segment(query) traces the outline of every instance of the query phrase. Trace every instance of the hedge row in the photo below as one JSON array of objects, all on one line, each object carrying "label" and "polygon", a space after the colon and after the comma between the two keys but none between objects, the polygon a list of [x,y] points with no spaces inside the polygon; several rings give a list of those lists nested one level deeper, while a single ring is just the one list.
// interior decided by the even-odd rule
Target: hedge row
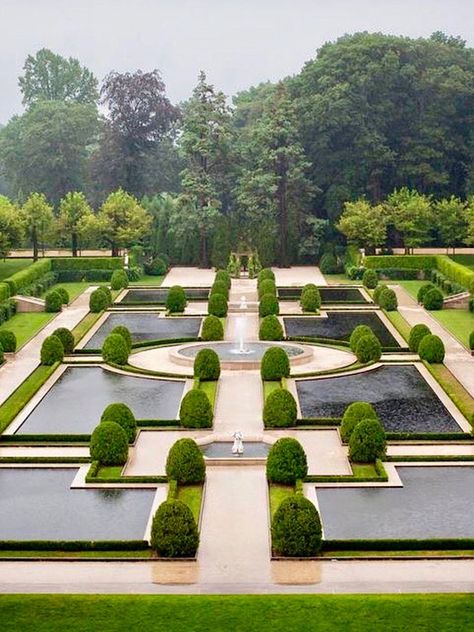
[{"label": "hedge row", "polygon": [[0,540],[0,550],[38,550],[47,551],[51,550],[72,551],[76,551],[85,550],[90,551],[94,550],[98,551],[121,550],[142,550],[150,548],[148,544],[145,540],[109,540],[105,541],[57,540]]},{"label": "hedge row", "polygon": [[51,268],[54,272],[73,271],[79,271],[84,272],[90,270],[111,270],[111,271],[123,268],[123,261],[121,257],[69,257],[65,258],[55,258],[51,260]]},{"label": "hedge row", "polygon": [[447,277],[461,286],[467,289],[474,294],[474,272],[465,266],[456,262],[445,255],[439,255],[436,257],[437,269],[440,271]]},{"label": "hedge row", "polygon": [[8,284],[4,282],[0,282],[0,302],[6,301],[10,296],[10,288]]},{"label": "hedge row", "polygon": [[48,273],[52,272],[51,259],[42,259],[6,278],[3,282],[8,285],[11,296],[28,290],[33,283]]},{"label": "hedge row", "polygon": [[428,271],[437,267],[437,257],[433,255],[379,255],[375,256],[366,256],[364,259],[364,265],[368,268],[381,270],[386,269],[412,269]]}]

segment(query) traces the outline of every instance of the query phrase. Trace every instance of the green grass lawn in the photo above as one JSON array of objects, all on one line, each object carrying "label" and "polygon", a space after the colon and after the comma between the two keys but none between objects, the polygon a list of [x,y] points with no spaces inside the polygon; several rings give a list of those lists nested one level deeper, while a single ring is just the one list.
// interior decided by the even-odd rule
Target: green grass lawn
[{"label": "green grass lawn", "polygon": [[354,285],[359,285],[363,282],[360,280],[352,280],[348,278],[345,274],[325,274],[324,276],[326,280],[329,285],[339,284]]},{"label": "green grass lawn", "polygon": [[430,281],[422,280],[397,280],[389,283],[397,284],[404,288],[410,295],[413,299],[417,300],[417,295],[418,291],[422,286],[427,284]]},{"label": "green grass lawn", "polygon": [[430,314],[439,322],[463,344],[467,347],[469,347],[469,336],[472,331],[474,331],[474,313],[472,313],[467,310],[451,309],[445,309],[438,311],[431,311]]},{"label": "green grass lawn", "polygon": [[139,280],[130,282],[130,286],[140,285],[160,286],[165,276],[155,276],[143,274]]},{"label": "green grass lawn", "polygon": [[270,510],[272,519],[274,514],[278,507],[285,498],[294,494],[294,486],[275,484],[277,483],[273,483],[268,486],[269,488]]},{"label": "green grass lawn", "polygon": [[198,524],[200,515],[203,489],[202,485],[199,484],[195,485],[178,485],[178,494],[177,499],[185,503],[192,511],[196,524]]},{"label": "green grass lawn", "polygon": [[[97,285],[97,282],[67,282],[63,283],[58,283],[52,286],[48,291],[54,290],[59,287],[63,287],[68,291],[71,303],[76,298],[89,287],[92,285]],[[46,294],[47,292],[43,293]]]},{"label": "green grass lawn", "polygon": [[468,420],[474,428],[474,399],[444,364],[429,364],[425,362],[425,366],[435,378],[444,390]]},{"label": "green grass lawn", "polygon": [[362,464],[352,463],[351,465],[354,476],[359,477],[377,477],[377,472],[374,464],[368,463],[370,464]]},{"label": "green grass lawn", "polygon": [[281,388],[281,381],[277,380],[264,380],[263,383],[264,396],[264,400],[265,402],[267,398],[272,392]]},{"label": "green grass lawn", "polygon": [[352,595],[162,595],[59,595],[0,595],[0,612],[2,616],[2,632],[38,632],[99,630],[103,632],[127,632],[139,628],[147,632],[341,632],[399,632],[403,630],[456,632],[471,629],[474,615],[474,600],[470,594]]},{"label": "green grass lawn", "polygon": [[4,260],[0,260],[0,281],[14,274],[24,268],[30,265],[34,261],[31,259],[8,259]]},{"label": "green grass lawn", "polygon": [[208,381],[199,381],[199,389],[205,392],[211,404],[214,411],[216,398],[218,382],[217,380],[210,380]]},{"label": "green grass lawn", "polygon": [[17,349],[19,349],[42,329],[48,322],[54,318],[57,314],[53,313],[39,312],[34,312],[28,313],[24,312],[24,313],[15,314],[14,316],[0,326],[0,330],[9,330],[14,332],[17,338]]},{"label": "green grass lawn", "polygon": [[85,335],[98,319],[102,316],[102,312],[98,313],[94,313],[90,312],[73,328],[72,332],[74,336],[75,341],[76,345],[81,339]]},{"label": "green grass lawn", "polygon": [[392,323],[405,340],[408,341],[409,336],[411,328],[409,324],[401,314],[397,311],[389,311],[391,312],[384,311],[384,313],[387,317]]},{"label": "green grass lawn", "polygon": [[452,255],[449,257],[458,263],[463,265],[471,269],[472,270],[474,270],[474,255],[464,254],[461,254],[457,255]]}]

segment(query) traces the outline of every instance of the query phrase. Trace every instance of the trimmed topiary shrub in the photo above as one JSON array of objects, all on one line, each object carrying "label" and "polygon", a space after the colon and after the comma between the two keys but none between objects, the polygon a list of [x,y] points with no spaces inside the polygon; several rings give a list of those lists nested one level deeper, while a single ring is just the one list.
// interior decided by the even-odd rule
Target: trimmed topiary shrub
[{"label": "trimmed topiary shrub", "polygon": [[355,352],[357,358],[360,363],[365,363],[377,361],[380,359],[382,352],[381,344],[377,338],[373,335],[369,335],[367,336],[362,336],[358,341]]},{"label": "trimmed topiary shrub", "polygon": [[298,479],[304,479],[308,473],[307,458],[302,446],[295,438],[285,437],[277,440],[272,446],[267,457],[266,470],[267,479],[271,482],[290,485],[294,485]]},{"label": "trimmed topiary shrub", "polygon": [[285,377],[289,377],[290,373],[290,365],[288,356],[282,347],[274,346],[276,347],[271,347],[265,351],[261,363],[261,376],[263,380],[280,380]]},{"label": "trimmed topiary shrub", "polygon": [[323,274],[334,274],[338,272],[339,268],[337,260],[335,256],[331,253],[326,253],[321,257],[319,265],[320,269]]},{"label": "trimmed topiary shrub", "polygon": [[225,296],[220,294],[211,294],[209,298],[208,305],[208,313],[217,317],[223,317],[227,315],[228,308],[228,304],[227,300]]},{"label": "trimmed topiary shrub", "polygon": [[386,289],[389,289],[387,285],[383,284],[378,284],[374,290],[373,295],[373,299],[374,303],[379,304],[380,296],[382,292]]},{"label": "trimmed topiary shrub", "polygon": [[375,289],[378,284],[378,275],[376,271],[372,269],[366,269],[363,274],[362,281],[364,286],[369,289]]},{"label": "trimmed topiary shrub", "polygon": [[275,275],[273,271],[269,268],[263,268],[258,274],[258,278],[257,276],[258,281],[257,281],[259,286],[261,282],[262,282],[267,279],[269,279],[275,282]]},{"label": "trimmed topiary shrub", "polygon": [[309,284],[305,284],[305,285],[302,289],[301,295],[308,291],[311,290],[317,290],[319,291],[318,287],[313,283],[307,283]]},{"label": "trimmed topiary shrub", "polygon": [[102,292],[104,293],[108,300],[108,305],[111,305],[113,301],[112,293],[110,287],[107,285],[99,285],[97,289]]},{"label": "trimmed topiary shrub", "polygon": [[165,275],[168,269],[168,265],[166,261],[161,257],[159,256],[154,258],[151,262],[145,264],[144,268],[146,273],[151,276],[160,276]]},{"label": "trimmed topiary shrub", "polygon": [[370,418],[361,421],[356,425],[349,439],[349,457],[351,461],[358,463],[374,463],[376,459],[384,457],[386,450],[386,441],[384,428],[377,419]]},{"label": "trimmed topiary shrub", "polygon": [[380,293],[378,303],[382,309],[384,309],[387,311],[396,311],[398,307],[398,302],[395,291],[387,287]]},{"label": "trimmed topiary shrub", "polygon": [[292,394],[285,389],[278,389],[271,392],[265,401],[263,413],[263,419],[265,426],[272,427],[290,427],[296,425],[297,415],[297,407],[296,402]]},{"label": "trimmed topiary shrub", "polygon": [[54,291],[60,294],[63,306],[68,304],[70,299],[69,294],[69,293],[66,288],[62,287],[56,287]]},{"label": "trimmed topiary shrub", "polygon": [[128,455],[128,438],[124,429],[117,423],[110,421],[103,421],[94,430],[91,436],[90,445],[90,453],[92,461],[97,461],[102,465],[122,465],[127,461]]},{"label": "trimmed topiary shrub", "polygon": [[424,296],[423,303],[424,308],[428,310],[435,311],[441,310],[443,307],[443,295],[441,291],[437,288],[433,288],[426,292]]},{"label": "trimmed topiary shrub", "polygon": [[431,283],[426,283],[419,288],[417,295],[417,301],[419,304],[423,304],[424,300],[424,298],[429,291],[433,289],[437,289],[435,285]]},{"label": "trimmed topiary shrub", "polygon": [[349,405],[345,410],[340,428],[340,434],[343,441],[348,442],[355,427],[359,422],[365,419],[378,419],[378,417],[375,410],[371,404],[367,402],[359,401],[361,402],[355,402]]},{"label": "trimmed topiary shrub", "polygon": [[190,438],[183,438],[176,441],[170,449],[168,455],[166,465],[166,474],[169,480],[175,480],[180,484],[190,484],[203,482],[205,478],[205,463],[203,455],[195,441]]},{"label": "trimmed topiary shrub", "polygon": [[181,286],[172,286],[169,290],[166,303],[166,307],[169,312],[174,313],[179,313],[184,312],[187,303],[185,291]]},{"label": "trimmed topiary shrub", "polygon": [[363,336],[375,336],[371,328],[365,325],[357,325],[354,329],[350,337],[349,343],[351,351],[355,352],[359,341]]},{"label": "trimmed topiary shrub", "polygon": [[216,316],[212,315],[208,315],[204,320],[201,332],[201,336],[202,340],[207,341],[218,341],[224,339],[224,328],[222,323],[220,319]]},{"label": "trimmed topiary shrub", "polygon": [[4,352],[9,352],[11,353],[16,351],[17,345],[17,339],[15,333],[9,330],[0,330],[0,344]]},{"label": "trimmed topiary shrub", "polygon": [[416,325],[410,330],[409,339],[408,343],[410,351],[414,353],[418,352],[419,345],[424,336],[431,334],[431,330],[424,324],[421,323]]},{"label": "trimmed topiary shrub", "polygon": [[216,273],[215,277],[214,282],[218,281],[224,283],[229,290],[230,290],[231,286],[231,277],[229,273],[225,270],[218,270]]},{"label": "trimmed topiary shrub", "polygon": [[51,335],[43,340],[40,354],[41,364],[51,366],[57,362],[62,362],[64,357],[64,349],[60,339],[56,335]]},{"label": "trimmed topiary shrub", "polygon": [[122,289],[127,288],[129,284],[128,276],[124,270],[115,270],[112,274],[110,282],[112,290],[116,291]]},{"label": "trimmed topiary shrub", "polygon": [[184,396],[181,402],[180,411],[179,415],[182,426],[189,428],[208,428],[212,426],[213,413],[211,404],[205,392],[198,389],[190,389]]},{"label": "trimmed topiary shrub", "polygon": [[63,328],[58,328],[54,331],[52,335],[58,337],[62,343],[65,354],[71,354],[73,351],[75,343],[74,337],[72,333],[69,329],[62,327]]},{"label": "trimmed topiary shrub", "polygon": [[125,403],[112,403],[105,408],[101,416],[101,422],[114,422],[123,428],[127,436],[128,441],[132,444],[135,439],[137,428],[136,418],[130,408]]},{"label": "trimmed topiary shrub", "polygon": [[277,295],[276,286],[274,281],[270,279],[264,279],[258,286],[258,296],[260,300],[264,295],[269,294],[275,296]]},{"label": "trimmed topiary shrub", "polygon": [[472,313],[474,313],[474,297],[469,300],[469,311]]},{"label": "trimmed topiary shrub", "polygon": [[90,294],[89,303],[89,307],[90,311],[94,313],[98,313],[108,308],[110,304],[107,294],[103,290],[102,288],[98,288]]},{"label": "trimmed topiary shrub", "polygon": [[277,316],[273,315],[268,315],[261,320],[259,331],[259,336],[260,340],[275,341],[279,341],[283,340],[284,336],[283,328],[281,323]]},{"label": "trimmed topiary shrub", "polygon": [[123,337],[127,345],[128,350],[129,354],[132,348],[132,339],[131,334],[129,330],[126,326],[122,325],[117,325],[119,326],[114,327],[110,333],[113,334],[117,334]]},{"label": "trimmed topiary shrub", "polygon": [[120,365],[124,365],[127,363],[129,355],[129,348],[125,339],[120,334],[112,333],[106,337],[102,347],[102,356],[105,362]]},{"label": "trimmed topiary shrub", "polygon": [[176,558],[191,557],[195,556],[199,543],[199,535],[196,523],[189,507],[184,503],[178,500],[164,501],[158,508],[153,519],[151,531],[151,546],[161,557]]},{"label": "trimmed topiary shrub", "polygon": [[218,380],[220,375],[220,362],[218,354],[212,349],[202,349],[197,354],[194,361],[194,377],[200,378],[201,381],[212,380]]},{"label": "trimmed topiary shrub", "polygon": [[321,305],[321,298],[319,290],[310,289],[303,292],[301,296],[300,302],[302,309],[306,312],[317,312]]},{"label": "trimmed topiary shrub", "polygon": [[322,529],[319,514],[313,503],[302,495],[296,494],[283,500],[274,515],[272,522],[272,547],[276,555],[291,557],[311,557],[316,555],[321,548],[322,540]]},{"label": "trimmed topiary shrub", "polygon": [[262,297],[259,303],[259,317],[263,318],[269,315],[279,315],[279,305],[278,300],[275,296],[271,294],[267,294]]},{"label": "trimmed topiary shrub", "polygon": [[211,288],[210,292],[210,296],[211,296],[215,294],[219,294],[223,296],[228,300],[229,296],[229,289],[226,283],[219,281],[215,281]]},{"label": "trimmed topiary shrub", "polygon": [[469,336],[469,346],[470,350],[474,350],[474,331],[471,331],[470,335]]},{"label": "trimmed topiary shrub", "polygon": [[443,362],[445,355],[445,349],[444,344],[438,336],[432,334],[428,334],[422,338],[418,348],[419,357],[431,364],[440,364]]},{"label": "trimmed topiary shrub", "polygon": [[60,312],[62,308],[63,303],[61,294],[55,290],[50,290],[45,297],[45,311],[51,313]]}]

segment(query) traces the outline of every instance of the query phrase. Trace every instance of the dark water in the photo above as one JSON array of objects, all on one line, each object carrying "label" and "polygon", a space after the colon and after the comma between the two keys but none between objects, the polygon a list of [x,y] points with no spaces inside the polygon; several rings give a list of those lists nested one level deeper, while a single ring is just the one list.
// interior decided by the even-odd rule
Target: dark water
[{"label": "dark water", "polygon": [[349,341],[351,335],[355,327],[359,325],[366,325],[370,327],[378,338],[384,347],[398,347],[400,346],[379,317],[376,312],[327,312],[327,318],[323,317],[288,317],[284,318],[287,335],[291,337],[295,336],[306,336]]},{"label": "dark water", "polygon": [[[231,457],[238,459],[239,457],[232,454],[232,450],[233,442],[215,442],[208,445],[199,446],[201,450],[206,457],[213,458]],[[252,458],[265,457],[267,456],[271,446],[262,442],[244,442],[244,450],[243,457]]]},{"label": "dark water", "polygon": [[129,329],[132,336],[132,342],[139,342],[149,340],[153,340],[190,337],[197,337],[198,335],[202,318],[173,317],[167,318],[160,317],[156,314],[148,313],[110,313],[103,324],[86,344],[86,348],[93,349],[100,349],[107,335],[118,325],[124,325]]},{"label": "dark water", "polygon": [[303,417],[341,417],[349,404],[356,401],[367,401],[373,405],[387,432],[461,432],[461,429],[434,392],[414,366],[384,366],[370,371],[353,375],[312,380],[297,380],[297,390]]},{"label": "dark water", "polygon": [[77,473],[77,469],[11,468],[0,468],[0,540],[128,540],[143,539],[155,493],[155,489],[110,489],[106,490],[88,489],[70,489],[70,485]]},{"label": "dark water", "polygon": [[[228,362],[251,362],[260,361],[267,350],[271,347],[275,345],[270,342],[249,342],[244,345],[245,353],[238,353],[239,345],[237,342],[233,343],[223,343],[215,344],[209,343],[194,345],[186,347],[179,351],[180,354],[187,357],[196,357],[199,351],[205,348],[210,348],[215,350],[221,360]],[[290,345],[278,345],[286,352],[289,357],[294,357],[302,354],[304,350],[298,346]]]},{"label": "dark water", "polygon": [[316,488],[325,539],[375,539],[474,538],[474,523],[472,509],[474,505],[474,467],[438,466],[434,467],[397,467],[404,488]]},{"label": "dark water", "polygon": [[137,419],[175,419],[184,387],[184,381],[155,380],[141,377],[130,377],[107,371],[99,367],[69,367],[27,418],[16,434],[32,433],[37,434],[90,434],[100,420],[101,414],[107,405],[114,402],[122,402],[129,406]]},{"label": "dark water", "polygon": [[[337,288],[321,287],[319,288],[322,303],[341,303],[354,304],[367,303],[369,302],[358,288]],[[278,288],[278,294],[281,299],[294,299],[299,300],[301,295],[302,288]]]},{"label": "dark water", "polygon": [[[123,299],[119,302],[122,304],[137,304],[141,303],[150,304],[165,304],[167,299],[169,288],[156,288],[154,289],[130,289]],[[208,300],[209,288],[185,288],[186,297],[190,300]]]}]

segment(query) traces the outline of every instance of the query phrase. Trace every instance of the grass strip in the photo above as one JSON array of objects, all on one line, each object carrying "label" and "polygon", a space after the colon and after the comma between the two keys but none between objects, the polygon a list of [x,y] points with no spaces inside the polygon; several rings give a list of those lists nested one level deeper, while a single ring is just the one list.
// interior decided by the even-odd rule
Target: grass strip
[{"label": "grass strip", "polygon": [[444,364],[431,364],[423,362],[424,365],[457,407],[466,418],[474,429],[474,399]]},{"label": "grass strip", "polygon": [[279,484],[273,483],[269,483],[269,492],[270,510],[272,519],[277,509],[283,500],[295,493],[295,490],[293,486]]},{"label": "grass strip", "polygon": [[177,491],[177,499],[185,503],[192,511],[195,521],[199,525],[203,492],[203,487],[200,483],[195,485],[179,485]]}]

